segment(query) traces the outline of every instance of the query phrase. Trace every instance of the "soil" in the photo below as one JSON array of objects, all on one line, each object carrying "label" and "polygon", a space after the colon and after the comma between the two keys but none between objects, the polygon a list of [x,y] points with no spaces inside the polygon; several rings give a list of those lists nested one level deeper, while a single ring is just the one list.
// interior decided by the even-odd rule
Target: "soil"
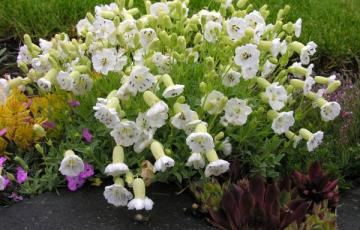
[{"label": "soil", "polygon": [[[89,230],[97,230],[144,229],[148,230],[163,229],[193,229],[201,230],[214,229],[202,218],[196,218],[184,211],[185,207],[190,210],[192,205],[192,199],[189,193],[185,192],[177,196],[173,185],[161,184],[156,184],[151,186],[151,191],[147,194],[155,203],[152,211],[142,212],[130,211],[123,207],[117,208],[107,203],[103,196],[103,187],[85,187],[76,192],[71,192],[64,189],[59,191],[59,194],[54,193],[48,193],[32,198],[25,200],[7,208],[0,208],[0,229],[23,230],[80,230],[84,229]],[[135,220],[135,216],[138,212],[142,215],[144,221],[139,221]]]}]

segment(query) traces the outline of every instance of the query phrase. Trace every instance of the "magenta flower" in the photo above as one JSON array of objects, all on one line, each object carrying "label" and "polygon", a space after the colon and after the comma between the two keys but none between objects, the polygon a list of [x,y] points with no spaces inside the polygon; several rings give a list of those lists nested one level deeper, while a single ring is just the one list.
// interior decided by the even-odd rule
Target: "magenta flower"
[{"label": "magenta flower", "polygon": [[45,121],[42,123],[42,127],[48,130],[50,129],[54,129],[56,127],[56,123],[54,122],[49,121]]},{"label": "magenta flower", "polygon": [[82,136],[85,141],[89,143],[91,143],[92,139],[92,137],[93,137],[88,128],[84,128],[82,131]]},{"label": "magenta flower", "polygon": [[24,183],[27,179],[27,173],[22,167],[18,166],[16,169],[16,179],[19,184],[20,184]]},{"label": "magenta flower", "polygon": [[73,107],[77,107],[80,106],[80,102],[76,100],[72,100],[68,101],[68,104]]},{"label": "magenta flower", "polygon": [[5,177],[4,175],[4,179],[3,184],[5,190],[6,188],[11,182],[6,175]]},{"label": "magenta flower", "polygon": [[7,132],[8,128],[4,128],[0,130],[0,137],[4,136]]},{"label": "magenta flower", "polygon": [[79,177],[80,176],[74,177],[66,176],[66,179],[68,183],[67,185],[69,190],[71,191],[75,191],[83,186],[86,180],[87,179],[83,178]]},{"label": "magenta flower", "polygon": [[2,156],[0,158],[0,167],[3,167],[5,161],[7,160],[6,157]]},{"label": "magenta flower", "polygon": [[8,197],[14,200],[16,202],[22,201],[23,199],[23,197],[22,196],[17,194],[16,192],[12,192],[12,194]]},{"label": "magenta flower", "polygon": [[84,171],[79,174],[79,178],[80,177],[85,179],[94,175],[94,170],[93,166],[85,162],[84,165]]},{"label": "magenta flower", "polygon": [[85,184],[87,178],[90,177],[94,175],[94,170],[93,166],[85,162],[84,163],[84,171],[79,174],[78,176],[74,177],[66,176],[67,184],[69,190],[71,191],[75,191],[80,188]]}]

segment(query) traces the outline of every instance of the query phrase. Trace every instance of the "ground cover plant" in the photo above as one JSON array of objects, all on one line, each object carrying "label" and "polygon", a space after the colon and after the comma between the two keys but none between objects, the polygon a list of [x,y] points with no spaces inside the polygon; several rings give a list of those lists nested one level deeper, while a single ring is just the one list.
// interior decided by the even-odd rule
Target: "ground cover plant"
[{"label": "ground cover plant", "polygon": [[[151,198],[146,196],[145,187],[157,181],[188,184],[191,180],[219,183],[224,198],[250,192],[244,184],[237,185],[234,177],[263,178],[274,181],[292,174],[294,170],[307,168],[314,161],[328,156],[321,147],[324,138],[338,116],[347,117],[341,110],[340,104],[354,87],[352,82],[343,84],[348,87],[337,91],[342,84],[336,75],[317,75],[311,60],[319,46],[313,41],[297,42],[303,30],[302,19],[290,20],[291,8],[287,5],[271,17],[267,5],[257,8],[245,1],[221,1],[208,3],[213,10],[190,10],[191,3],[179,0],[153,3],[145,1],[143,10],[133,7],[133,1],[119,1],[107,5],[99,5],[76,24],[76,30],[69,34],[62,32],[49,39],[40,39],[38,45],[26,33],[17,58],[18,67],[22,72],[21,76],[1,78],[1,148],[3,155],[1,162],[1,181],[4,198],[21,199],[19,194],[36,194],[65,185],[72,191],[79,189],[88,180],[94,185],[100,185],[104,178],[111,177],[114,183],[105,187],[104,197],[111,204],[137,210],[154,208]],[[276,204],[279,209],[269,210],[256,194],[244,202],[257,200],[255,211],[266,209],[266,218],[279,217],[276,226],[300,228],[300,223],[319,224],[324,212],[329,213],[329,222],[334,221],[331,215],[338,182],[328,179],[317,164],[312,164],[308,177],[295,171],[292,181],[302,202],[296,201],[293,211],[301,204],[300,214],[295,217],[284,215],[282,220],[276,213],[286,212]],[[278,197],[277,184],[265,185],[265,180],[254,179],[257,188]],[[350,134],[349,126],[357,123],[357,119],[350,119],[340,128]],[[322,204],[313,205],[312,200],[320,194]],[[353,136],[341,141],[357,142],[356,131]],[[231,229],[246,225],[230,222]],[[344,164],[357,155],[349,154]],[[319,185],[319,178],[330,183]],[[314,195],[312,186],[321,190]]]}]

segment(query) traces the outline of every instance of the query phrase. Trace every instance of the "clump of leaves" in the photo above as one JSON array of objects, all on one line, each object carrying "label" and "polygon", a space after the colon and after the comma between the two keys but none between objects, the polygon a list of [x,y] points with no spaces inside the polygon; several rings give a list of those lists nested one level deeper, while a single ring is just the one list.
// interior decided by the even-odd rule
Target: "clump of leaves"
[{"label": "clump of leaves", "polygon": [[225,192],[218,208],[217,209],[209,208],[209,212],[214,224],[218,227],[224,229],[254,229],[273,230],[284,229],[292,223],[295,222],[300,224],[305,217],[307,211],[310,206],[310,202],[299,199],[292,200],[284,205],[280,203],[281,192],[277,183],[265,183],[265,181],[262,177],[258,176],[250,180],[242,180],[239,185],[234,184],[230,186],[228,191]]},{"label": "clump of leaves", "polygon": [[315,204],[312,210],[312,214],[310,214],[306,215],[306,218],[304,222],[298,227],[297,225],[293,224],[292,224],[285,229],[288,230],[299,230],[320,229],[335,230],[336,228],[336,214],[330,211],[327,207],[328,207],[328,203],[327,201],[323,201],[323,202],[319,204]]},{"label": "clump of leaves", "polygon": [[338,180],[331,180],[327,174],[323,171],[319,163],[320,162],[314,162],[309,168],[308,173],[309,174],[305,175],[297,171],[294,172],[292,178],[297,191],[299,196],[304,199],[313,203],[319,204],[321,202],[325,200],[329,200],[329,208],[334,210],[338,203],[339,198],[339,194],[337,190]]},{"label": "clump of leaves", "polygon": [[201,211],[203,212],[207,212],[207,210],[211,207],[218,207],[220,204],[225,188],[225,186],[221,186],[217,181],[198,181],[200,182],[195,182],[190,185],[190,189],[194,195],[196,200],[201,204]]}]

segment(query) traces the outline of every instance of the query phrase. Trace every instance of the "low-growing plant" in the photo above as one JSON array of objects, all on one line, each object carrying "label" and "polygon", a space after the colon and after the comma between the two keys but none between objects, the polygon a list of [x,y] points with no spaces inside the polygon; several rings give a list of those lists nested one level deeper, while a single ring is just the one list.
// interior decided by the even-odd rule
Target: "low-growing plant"
[{"label": "low-growing plant", "polygon": [[[295,40],[301,36],[302,20],[291,22],[285,20],[291,8],[287,6],[278,12],[276,20],[272,24],[265,22],[270,13],[266,5],[257,10],[242,0],[234,4],[223,0],[216,11],[202,10],[190,16],[188,7],[189,1],[176,0],[152,3],[145,0],[146,14],[140,15],[138,8],[132,8],[132,0],[125,6],[125,0],[117,0],[114,4],[96,6],[94,15],[90,13],[76,25],[78,39],[72,39],[65,33],[56,34],[50,41],[40,39],[39,46],[33,43],[29,35],[24,36],[24,44],[20,49],[17,64],[26,76],[1,81],[2,98],[6,99],[11,90],[36,85],[35,91],[42,95],[52,92],[74,96],[81,104],[66,114],[69,120],[62,140],[54,140],[59,146],[54,157],[49,160],[60,163],[59,171],[67,178],[69,188],[74,189],[81,186],[88,175],[89,163],[102,173],[113,178],[115,184],[105,187],[104,195],[108,202],[116,206],[126,206],[130,209],[152,209],[153,201],[145,195],[145,183],[141,176],[146,174],[146,180],[161,181],[189,179],[195,175],[205,178],[220,176],[228,171],[230,163],[225,158],[230,156],[244,159],[249,168],[249,173],[274,178],[280,176],[278,168],[283,157],[294,148],[303,153],[316,151],[323,141],[324,132],[318,130],[319,124],[334,120],[340,113],[340,104],[322,97],[335,91],[342,83],[332,77],[314,76],[311,58],[316,52],[317,45],[313,42],[303,44]],[[271,219],[274,213],[265,206],[265,217]],[[153,169],[154,176],[144,172],[144,163],[146,170]],[[276,186],[272,185],[266,188],[275,194]],[[134,195],[126,189],[126,185],[133,188]],[[315,84],[323,90],[313,91]],[[83,128],[80,135],[79,127]]]}]

